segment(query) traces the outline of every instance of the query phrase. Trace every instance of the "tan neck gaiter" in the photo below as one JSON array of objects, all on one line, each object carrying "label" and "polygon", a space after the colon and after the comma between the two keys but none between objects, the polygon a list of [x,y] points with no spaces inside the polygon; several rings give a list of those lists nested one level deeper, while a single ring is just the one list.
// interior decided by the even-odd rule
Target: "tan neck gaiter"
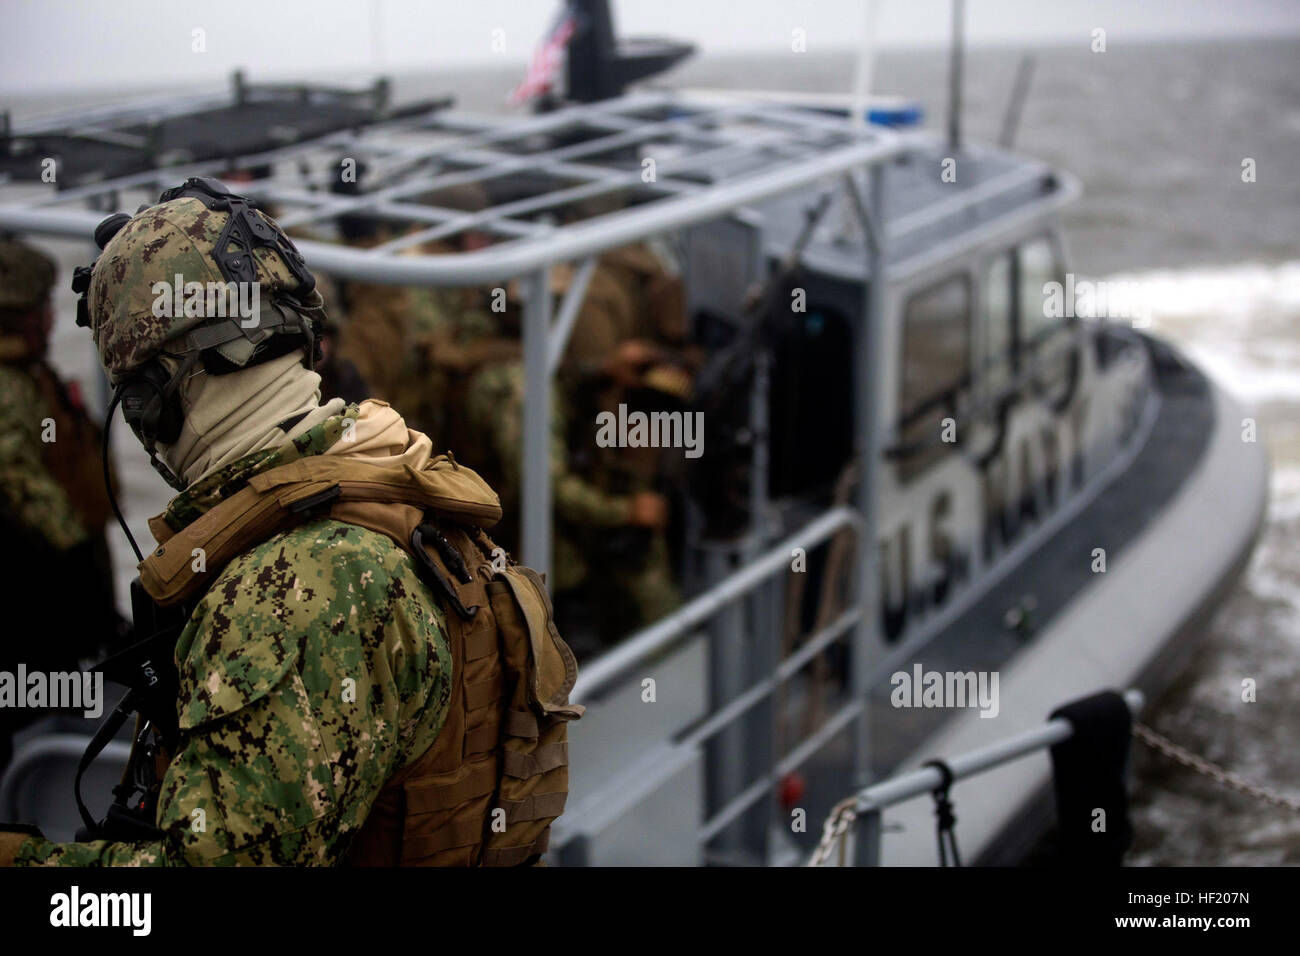
[{"label": "tan neck gaiter", "polygon": [[[208,473],[253,452],[280,445],[331,416],[342,413],[346,405],[341,398],[320,405],[320,376],[303,365],[301,354],[296,351],[247,369],[220,376],[210,376],[200,368],[189,376],[179,387],[185,420],[179,438],[173,445],[158,445],[158,455],[188,487]],[[169,359],[164,359],[173,373],[177,366]]]}]

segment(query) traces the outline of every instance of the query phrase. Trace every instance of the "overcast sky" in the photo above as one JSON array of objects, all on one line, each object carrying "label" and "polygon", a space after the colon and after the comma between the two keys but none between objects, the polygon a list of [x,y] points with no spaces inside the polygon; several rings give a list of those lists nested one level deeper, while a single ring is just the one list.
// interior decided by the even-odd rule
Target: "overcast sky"
[{"label": "overcast sky", "polygon": [[[332,71],[350,75],[379,70],[401,71],[473,63],[524,62],[559,8],[553,0],[225,0],[219,3],[161,0],[0,0],[0,95],[49,90],[224,80],[232,69],[243,65],[257,80]],[[1093,28],[1105,28],[1109,47],[1131,40],[1300,33],[1300,0],[967,0],[967,36],[973,45],[1023,42],[1088,44]],[[621,35],[663,35],[695,41],[707,53],[789,51],[792,30],[805,29],[809,52],[849,47],[861,36],[867,0],[614,0],[616,24]],[[948,36],[950,0],[876,0],[878,41],[881,48],[945,44]],[[493,52],[493,30],[504,30],[504,52]],[[204,51],[194,51],[194,30],[203,30]]]}]

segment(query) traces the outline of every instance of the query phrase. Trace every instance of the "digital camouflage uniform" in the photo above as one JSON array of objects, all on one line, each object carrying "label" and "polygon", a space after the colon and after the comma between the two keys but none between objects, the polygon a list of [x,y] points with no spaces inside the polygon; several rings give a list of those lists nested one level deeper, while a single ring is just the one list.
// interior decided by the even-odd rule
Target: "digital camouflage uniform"
[{"label": "digital camouflage uniform", "polygon": [[[602,253],[586,291],[565,352],[564,363],[571,378],[603,374],[605,363],[623,344],[634,339],[669,347],[679,346],[684,333],[685,296],[680,278],[668,272],[649,245],[639,242]],[[642,528],[601,526],[582,521],[577,537],[590,569],[584,589],[596,613],[597,625],[605,640],[617,639],[673,611],[680,603],[680,593],[674,580],[667,534]],[[581,470],[588,493],[622,501],[637,491],[656,491],[656,473],[642,462],[632,463],[626,448],[595,449],[593,429],[578,429],[568,440],[588,446],[574,448],[585,462]],[[568,290],[574,271],[569,266],[552,269],[552,292],[559,296]],[[595,408],[584,408],[581,413],[594,415]],[[577,414],[575,394],[570,411]]]},{"label": "digital camouflage uniform", "polygon": [[[472,429],[478,432],[486,457],[472,463],[482,472],[491,474],[502,500],[503,513],[515,517],[509,528],[498,527],[495,534],[514,545],[510,535],[517,534],[522,465],[524,375],[521,363],[513,362],[483,367],[472,377],[466,398],[465,415]],[[624,496],[607,496],[570,469],[566,442],[567,424],[566,412],[559,389],[552,389],[551,476],[555,520],[551,577],[552,591],[561,592],[578,586],[586,577],[587,569],[580,542],[574,535],[582,526],[615,527],[626,523],[631,502]]]},{"label": "digital camouflage uniform", "polygon": [[[162,780],[156,825],[166,834],[159,842],[59,844],[29,839],[20,852],[18,863],[51,865],[334,864],[341,861],[385,781],[433,743],[446,719],[451,689],[450,657],[442,613],[408,555],[383,534],[322,518],[274,536],[229,563],[200,600],[175,646],[181,682],[179,747]],[[244,486],[253,475],[324,450],[340,439],[345,420],[358,415],[354,405],[281,447],[249,455],[205,477],[170,503],[164,519],[177,531]]]},{"label": "digital camouflage uniform", "polygon": [[[53,262],[35,249],[20,242],[0,241],[0,409],[0,540],[0,598],[8,608],[29,608],[28,619],[41,621],[40,635],[13,627],[0,640],[0,671],[11,672],[21,663],[32,671],[74,671],[82,660],[113,646],[118,627],[104,527],[110,513],[100,466],[100,432],[85,411],[75,390],[65,385],[46,360],[48,301],[56,270]],[[44,714],[38,710],[0,709],[0,772],[9,761],[13,733]],[[76,600],[68,600],[69,587],[75,588]]]},{"label": "digital camouflage uniform", "polygon": [[[604,632],[621,637],[670,613],[682,602],[673,573],[667,528],[626,527],[588,541],[587,548],[593,571],[588,585]],[[667,452],[652,448],[599,447],[595,442],[595,408],[613,412],[619,403],[627,400],[630,408],[640,408],[639,396],[646,394],[647,388],[630,389],[614,383],[594,396],[589,427],[579,429],[571,438],[588,463],[584,471],[592,485],[608,495],[627,496],[642,492],[664,493],[669,476],[665,468]]]},{"label": "digital camouflage uniform", "polygon": [[[41,441],[46,421],[56,422],[55,411],[44,393],[52,391],[47,380],[54,375],[44,360],[45,334],[39,312],[45,306],[56,275],[53,262],[31,247],[12,241],[0,241],[0,406],[6,411],[0,424],[0,510],[6,518],[37,535],[56,550],[65,550],[86,541],[89,531],[67,490],[49,466],[50,442]],[[73,435],[59,436],[57,426],[53,437],[73,440]]]},{"label": "digital camouflage uniform", "polygon": [[452,449],[472,466],[475,460],[471,452],[472,430],[466,427],[462,408],[468,383],[481,361],[474,351],[489,341],[500,342],[497,316],[490,312],[481,290],[437,287],[407,289],[408,320],[412,342],[412,361],[401,389],[406,408],[439,448]]},{"label": "digital camouflage uniform", "polygon": [[88,532],[70,498],[43,461],[44,447],[41,437],[44,422],[52,416],[31,375],[22,370],[6,364],[0,364],[0,406],[6,410],[0,426],[0,496],[4,512],[14,521],[38,535],[54,549],[64,550],[83,543],[88,538]]}]

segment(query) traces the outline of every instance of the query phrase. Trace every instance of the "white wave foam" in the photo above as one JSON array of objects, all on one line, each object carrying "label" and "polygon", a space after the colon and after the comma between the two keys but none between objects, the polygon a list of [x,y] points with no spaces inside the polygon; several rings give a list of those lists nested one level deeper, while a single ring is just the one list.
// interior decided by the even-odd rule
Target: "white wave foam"
[{"label": "white wave foam", "polygon": [[1141,284],[1143,302],[1151,308],[1151,330],[1179,345],[1221,385],[1253,404],[1268,401],[1300,402],[1300,260],[1271,265],[1255,263],[1132,272],[1105,277],[1109,283],[1134,282]]}]

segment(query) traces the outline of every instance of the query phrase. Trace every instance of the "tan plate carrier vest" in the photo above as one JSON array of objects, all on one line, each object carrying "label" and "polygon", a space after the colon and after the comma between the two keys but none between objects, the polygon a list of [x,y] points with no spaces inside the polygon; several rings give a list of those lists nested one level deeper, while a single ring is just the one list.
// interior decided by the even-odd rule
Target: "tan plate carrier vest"
[{"label": "tan plate carrier vest", "polygon": [[[372,465],[360,458],[311,456],[254,476],[248,485],[175,534],[159,518],[150,522],[160,545],[140,566],[142,584],[158,604],[169,605],[198,598],[231,559],[274,535],[312,518],[329,517],[385,534],[409,553],[445,611],[455,684],[446,721],[434,745],[388,780],[351,845],[348,860],[354,865],[509,866],[538,862],[547,845],[550,824],[563,811],[568,789],[567,721],[580,717],[584,708],[567,702],[578,673],[574,656],[556,629],[545,584],[534,570],[511,563],[481,530],[501,517],[497,496],[477,474],[445,455],[433,459],[422,469]],[[193,548],[204,548],[206,572],[192,570]]]}]

